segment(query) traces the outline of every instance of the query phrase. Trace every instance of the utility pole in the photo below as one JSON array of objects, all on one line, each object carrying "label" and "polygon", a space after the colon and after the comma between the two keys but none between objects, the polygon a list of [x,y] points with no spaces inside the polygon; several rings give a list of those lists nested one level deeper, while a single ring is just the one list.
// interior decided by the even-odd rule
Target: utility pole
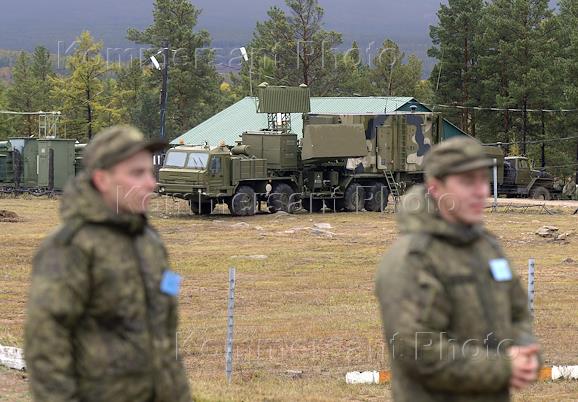
[{"label": "utility pole", "polygon": [[164,62],[162,74],[162,87],[161,92],[160,115],[160,139],[164,140],[165,138],[166,114],[168,97],[168,77],[169,55],[169,46],[166,41],[163,45],[163,56]]},{"label": "utility pole", "polygon": [[577,141],[576,152],[576,172],[575,183],[578,187],[578,143]]},{"label": "utility pole", "polygon": [[523,156],[527,156],[527,152],[526,145],[528,129],[528,117],[527,106],[527,102],[528,101],[524,100],[523,111],[523,136],[522,147],[521,152]]},{"label": "utility pole", "polygon": [[[541,117],[542,138],[546,138],[545,119],[545,113],[542,109],[541,116]],[[545,144],[546,143],[542,142],[541,147],[541,158],[542,168],[545,168],[546,163],[545,158]]]},{"label": "utility pole", "polygon": [[541,167],[544,168],[545,168],[546,164],[545,153],[545,142],[542,142],[541,145]]}]

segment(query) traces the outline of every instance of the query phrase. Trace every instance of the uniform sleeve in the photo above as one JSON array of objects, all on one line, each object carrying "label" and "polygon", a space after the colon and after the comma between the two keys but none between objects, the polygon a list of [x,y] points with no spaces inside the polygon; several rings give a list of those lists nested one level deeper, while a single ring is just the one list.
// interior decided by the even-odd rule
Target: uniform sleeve
[{"label": "uniform sleeve", "polygon": [[[190,402],[192,399],[190,393],[187,375],[183,365],[180,353],[177,353],[178,358],[170,358],[170,364],[172,365],[171,370],[173,377],[175,393],[175,402]],[[176,334],[178,325],[178,308],[176,300],[175,300],[171,307],[169,315],[169,330],[171,334]],[[176,340],[176,336],[171,336],[171,350],[177,350]]]},{"label": "uniform sleeve", "polygon": [[456,341],[450,333],[445,332],[449,326],[451,314],[451,303],[441,283],[427,268],[426,256],[410,254],[400,262],[402,266],[396,271],[400,278],[396,284],[398,299],[392,300],[382,296],[391,291],[392,279],[382,275],[378,276],[376,291],[380,299],[383,319],[388,343],[391,350],[391,356],[407,375],[418,379],[426,387],[433,390],[468,393],[498,391],[507,387],[511,373],[511,365],[508,357],[484,347],[483,340]]},{"label": "uniform sleeve", "polygon": [[78,401],[73,352],[72,333],[74,327],[83,314],[89,295],[90,284],[89,271],[89,259],[78,247],[70,245],[62,246],[47,243],[34,258],[25,329],[25,356],[32,394],[35,401],[64,402]]}]

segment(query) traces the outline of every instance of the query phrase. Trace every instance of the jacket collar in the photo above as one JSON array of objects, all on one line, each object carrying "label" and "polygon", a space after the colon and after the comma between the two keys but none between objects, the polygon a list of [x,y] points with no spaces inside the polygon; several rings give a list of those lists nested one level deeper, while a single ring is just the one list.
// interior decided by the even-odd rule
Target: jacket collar
[{"label": "jacket collar", "polygon": [[147,219],[145,215],[141,214],[118,213],[106,205],[101,195],[94,187],[88,174],[82,172],[68,183],[66,187],[62,198],[60,210],[62,219],[66,223],[73,220],[85,223],[92,223],[112,226],[130,234],[137,234],[142,233],[147,224]]},{"label": "jacket collar", "polygon": [[478,239],[484,233],[484,229],[482,225],[469,225],[449,223],[441,217],[435,202],[427,193],[425,186],[421,185],[416,185],[401,199],[401,206],[398,215],[398,222],[401,232],[406,234],[413,233],[426,233],[456,245],[462,245],[471,243]]}]

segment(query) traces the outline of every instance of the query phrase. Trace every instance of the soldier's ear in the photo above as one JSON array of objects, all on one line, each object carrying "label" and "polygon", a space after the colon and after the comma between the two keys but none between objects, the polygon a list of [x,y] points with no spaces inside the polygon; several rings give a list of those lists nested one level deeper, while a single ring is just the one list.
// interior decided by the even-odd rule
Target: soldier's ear
[{"label": "soldier's ear", "polygon": [[111,184],[110,175],[108,171],[100,169],[95,169],[91,174],[91,180],[94,186],[100,193],[104,193],[108,192],[108,190]]},{"label": "soldier's ear", "polygon": [[433,177],[427,179],[425,183],[427,191],[427,192],[433,199],[438,200],[442,197],[445,192],[444,184],[443,180]]}]

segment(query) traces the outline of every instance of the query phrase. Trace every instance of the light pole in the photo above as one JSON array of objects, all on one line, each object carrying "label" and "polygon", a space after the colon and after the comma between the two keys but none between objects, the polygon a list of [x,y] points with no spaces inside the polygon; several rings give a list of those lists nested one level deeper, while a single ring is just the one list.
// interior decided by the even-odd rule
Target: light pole
[{"label": "light pole", "polygon": [[[162,85],[161,89],[160,112],[160,131],[159,135],[161,140],[164,140],[165,136],[166,114],[168,98],[168,77],[169,55],[169,45],[165,42],[162,49],[158,51],[155,55],[151,56],[150,58],[153,64],[157,70],[162,70]],[[164,61],[162,68],[156,57],[154,57],[162,53]]]},{"label": "light pole", "polygon": [[253,97],[252,75],[252,60],[250,63],[247,51],[245,47],[241,47],[240,50],[242,56],[245,62],[249,62],[249,76],[250,96]]},{"label": "light pole", "polygon": [[[162,142],[165,138],[166,114],[168,99],[168,78],[169,56],[169,46],[167,42],[165,42],[162,49],[152,56],[150,58],[154,66],[158,70],[162,70],[162,81],[160,105],[160,128],[159,137]],[[163,162],[163,153],[159,153],[158,155],[155,155],[155,167],[157,172]],[[162,53],[164,61],[162,68],[155,56],[156,56]]]}]

